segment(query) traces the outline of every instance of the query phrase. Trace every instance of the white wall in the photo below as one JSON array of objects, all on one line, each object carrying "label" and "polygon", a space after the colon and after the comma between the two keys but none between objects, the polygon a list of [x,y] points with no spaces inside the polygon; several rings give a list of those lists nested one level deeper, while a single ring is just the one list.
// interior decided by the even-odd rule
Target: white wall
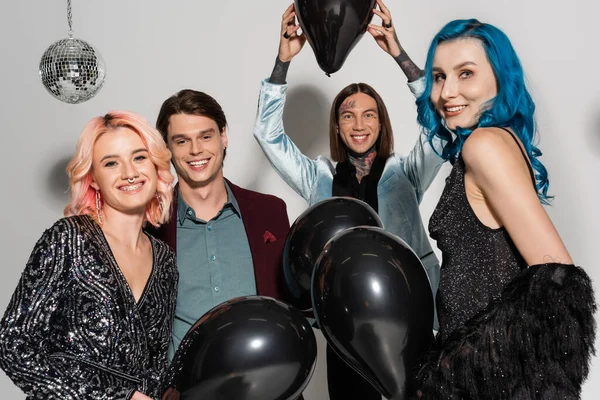
[{"label": "white wall", "polygon": [[[187,0],[133,0],[73,1],[74,35],[99,47],[107,63],[107,82],[97,97],[81,105],[66,105],[52,98],[42,86],[36,71],[41,55],[53,41],[67,36],[65,0],[20,0],[0,3],[0,87],[2,91],[0,113],[4,149],[0,164],[6,180],[0,198],[0,222],[5,228],[0,233],[0,312],[4,311],[35,241],[61,214],[66,201],[64,168],[75,147],[81,128],[90,118],[118,108],[136,111],[154,122],[161,102],[177,90],[189,87],[210,93],[221,103],[229,119],[230,144],[225,174],[239,185],[278,195],[286,200],[292,222],[307,205],[274,174],[251,136],[260,80],[269,75],[277,52],[280,18],[290,0],[219,1]],[[600,235],[600,216],[596,202],[600,195],[597,182],[600,169],[600,91],[597,17],[600,7],[592,0],[552,2],[542,0],[466,1],[430,0],[426,2],[387,0],[403,44],[416,61],[422,66],[430,39],[450,19],[474,17],[501,27],[511,38],[524,65],[537,108],[543,160],[549,172],[555,204],[548,210],[577,264],[584,266],[596,281],[600,275],[596,267],[597,239]],[[290,86],[286,119],[289,132],[308,155],[328,154],[326,133],[328,109],[336,93],[350,82],[363,80],[376,88],[383,97],[392,115],[397,151],[407,153],[417,136],[414,100],[406,88],[399,67],[366,35],[350,56],[341,71],[327,78],[317,65],[309,46],[293,61],[288,78]],[[318,368],[305,397],[309,400],[326,398],[323,357],[319,359]],[[447,170],[442,171],[420,207],[427,221],[439,196]],[[600,363],[595,360],[582,398],[595,400],[600,393]],[[3,399],[25,399],[18,389],[0,372],[0,386]]]}]

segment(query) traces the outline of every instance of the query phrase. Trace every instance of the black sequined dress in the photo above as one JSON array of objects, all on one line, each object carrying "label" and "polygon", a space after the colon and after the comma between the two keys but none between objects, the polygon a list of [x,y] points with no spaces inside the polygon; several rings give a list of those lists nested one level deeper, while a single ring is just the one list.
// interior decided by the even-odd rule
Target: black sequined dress
[{"label": "black sequined dress", "polygon": [[[506,285],[527,266],[504,227],[495,229],[485,226],[478,218],[469,204],[465,190],[465,164],[460,154],[448,178],[439,202],[430,219],[429,226],[430,235],[437,243],[438,248],[442,251],[442,264],[440,272],[440,281],[436,301],[440,328],[439,333],[443,341],[456,329],[482,310],[493,300],[497,299]],[[533,170],[526,160],[534,184]]]},{"label": "black sequined dress", "polygon": [[61,219],[45,232],[36,245],[0,324],[0,366],[13,381],[28,395],[27,399],[129,399],[136,390],[154,398],[160,398],[160,385],[167,366],[167,349],[171,336],[178,276],[174,255],[167,245],[151,237],[153,253],[153,269],[142,295],[137,303],[117,264],[100,227],[88,216],[75,216]]}]

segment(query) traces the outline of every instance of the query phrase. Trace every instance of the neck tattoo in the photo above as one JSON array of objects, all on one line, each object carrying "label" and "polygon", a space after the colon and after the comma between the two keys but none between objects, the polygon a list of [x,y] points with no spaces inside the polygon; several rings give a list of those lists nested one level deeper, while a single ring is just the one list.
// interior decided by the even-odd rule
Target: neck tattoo
[{"label": "neck tattoo", "polygon": [[365,176],[369,175],[372,165],[377,154],[375,147],[374,145],[371,149],[364,153],[359,155],[355,155],[348,153],[348,157],[350,162],[356,169],[356,177],[359,183]]}]

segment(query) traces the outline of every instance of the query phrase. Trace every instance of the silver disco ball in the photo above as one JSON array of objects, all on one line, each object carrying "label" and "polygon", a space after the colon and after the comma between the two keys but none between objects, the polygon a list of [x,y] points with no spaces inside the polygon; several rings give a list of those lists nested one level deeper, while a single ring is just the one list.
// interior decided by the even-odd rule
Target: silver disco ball
[{"label": "silver disco ball", "polygon": [[39,73],[43,84],[50,94],[61,101],[72,104],[84,102],[94,97],[103,85],[105,77],[105,63],[100,53],[91,45],[84,41],[70,37],[59,40],[51,45],[42,56],[39,67]]}]

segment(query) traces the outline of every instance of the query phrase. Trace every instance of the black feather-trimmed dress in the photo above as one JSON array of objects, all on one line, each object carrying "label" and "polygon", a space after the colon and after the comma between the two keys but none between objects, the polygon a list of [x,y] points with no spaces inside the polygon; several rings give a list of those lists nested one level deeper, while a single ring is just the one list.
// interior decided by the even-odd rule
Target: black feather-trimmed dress
[{"label": "black feather-trimmed dress", "polygon": [[[431,218],[429,227],[432,238],[436,239],[443,256],[437,302],[440,330],[435,345],[415,373],[413,397],[425,399],[479,400],[580,399],[581,386],[588,374],[590,358],[594,351],[595,327],[593,315],[596,309],[593,290],[590,279],[583,269],[575,266],[555,263],[527,266],[504,228],[492,229],[482,224],[471,208],[466,195],[464,183],[465,165],[460,154],[449,177],[439,203]],[[534,184],[533,171],[529,168]]]},{"label": "black feather-trimmed dress", "polygon": [[178,275],[174,255],[168,246],[150,236],[153,254],[152,272],[140,298],[137,303],[114,258],[102,230],[92,218],[81,215],[61,219],[45,232],[36,245],[0,324],[0,366],[12,381],[26,393],[29,399],[129,399],[136,390],[154,398],[160,398],[160,387],[167,365],[167,348],[170,340],[175,306]]}]

